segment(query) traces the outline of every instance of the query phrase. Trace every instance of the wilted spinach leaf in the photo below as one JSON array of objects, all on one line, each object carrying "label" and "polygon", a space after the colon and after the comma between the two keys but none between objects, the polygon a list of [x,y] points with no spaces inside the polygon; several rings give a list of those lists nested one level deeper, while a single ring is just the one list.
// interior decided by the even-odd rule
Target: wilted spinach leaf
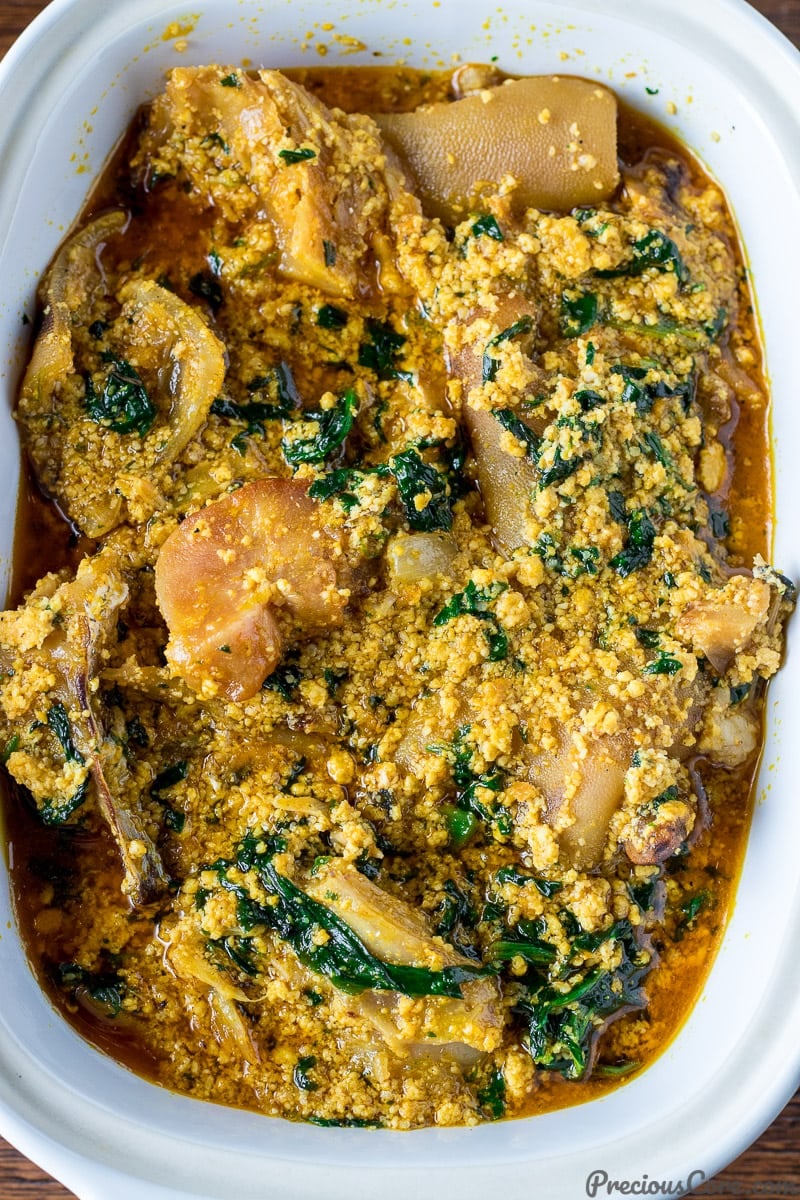
[{"label": "wilted spinach leaf", "polygon": [[575,298],[571,298],[564,292],[561,298],[560,331],[564,338],[575,338],[586,333],[597,322],[599,305],[597,296],[593,293],[585,293]]},{"label": "wilted spinach leaf", "polygon": [[303,413],[303,420],[314,420],[318,425],[318,431],[314,436],[296,439],[283,438],[282,445],[284,456],[290,465],[297,466],[303,463],[315,463],[323,461],[326,457],[342,444],[352,428],[354,417],[357,410],[357,398],[354,389],[348,389],[339,399],[336,405],[331,409]]},{"label": "wilted spinach leaf", "polygon": [[617,555],[612,558],[609,565],[615,570],[620,577],[625,578],[633,572],[645,566],[651,561],[656,533],[656,529],[645,510],[633,510],[627,517],[628,537],[627,544]]},{"label": "wilted spinach leaf", "polygon": [[[391,461],[390,468],[396,479],[398,491],[408,525],[414,530],[428,532],[449,530],[452,526],[451,492],[446,475],[431,464],[425,462],[414,448],[409,448],[396,455]],[[422,508],[418,508],[416,503],[417,497],[426,497],[426,502]]]},{"label": "wilted spinach leaf", "polygon": [[85,405],[90,418],[116,432],[125,433],[136,432],[142,437],[148,432],[154,422],[157,411],[148,395],[143,382],[134,368],[127,361],[106,353],[102,357],[108,368],[101,393],[97,393],[91,375],[85,375]]},{"label": "wilted spinach leaf", "polygon": [[533,326],[532,318],[528,315],[524,315],[511,325],[489,340],[484,351],[482,361],[482,379],[484,383],[494,381],[500,366],[500,360],[490,353],[491,348],[502,344],[522,334],[530,332]]}]

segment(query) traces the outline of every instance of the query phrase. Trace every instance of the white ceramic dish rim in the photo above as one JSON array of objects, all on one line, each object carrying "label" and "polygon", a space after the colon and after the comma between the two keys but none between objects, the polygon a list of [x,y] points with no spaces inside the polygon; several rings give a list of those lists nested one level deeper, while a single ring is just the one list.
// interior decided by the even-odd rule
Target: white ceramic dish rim
[{"label": "white ceramic dish rim", "polygon": [[[736,961],[754,965],[742,948],[765,911],[753,899],[760,880],[768,877],[785,921],[762,938],[763,975],[740,980],[741,1026],[727,1053],[717,1048],[714,1070],[681,1077],[674,1066],[704,1052],[697,1033],[711,1039],[698,1010],[674,1046],[642,1077],[601,1102],[539,1119],[472,1130],[427,1130],[408,1135],[291,1126],[204,1105],[152,1088],[84,1045],[43,1003],[30,978],[13,934],[0,938],[0,969],[7,981],[0,1004],[0,1130],[83,1197],[255,1196],[368,1195],[379,1189],[388,1200],[414,1188],[421,1197],[456,1190],[468,1198],[500,1183],[512,1196],[529,1194],[533,1172],[548,1197],[583,1195],[588,1172],[602,1168],[611,1178],[685,1182],[693,1169],[710,1175],[742,1149],[767,1125],[800,1080],[800,970],[789,951],[800,933],[800,891],[792,879],[780,883],[763,871],[777,836],[788,846],[799,822],[788,810],[775,816],[775,802],[788,803],[796,749],[779,731],[791,709],[796,652],[772,691],[764,779],[782,756],[773,796],[754,825],[737,910],[703,999],[713,1007],[720,979],[736,979]],[[55,97],[69,107],[73,80],[81,80],[107,46],[127,35],[131,70],[106,79],[97,103],[130,111],[142,79],[151,76],[166,54],[158,36],[169,20],[188,16],[186,7],[154,0],[128,0],[112,9],[94,0],[56,0],[23,36],[0,68],[4,128],[0,134],[0,243],[6,288],[0,310],[1,343],[12,348],[1,374],[5,396],[11,396],[18,362],[19,313],[29,307],[36,277],[63,233],[63,222],[78,208],[89,177],[76,177],[69,153],[91,153],[94,171],[110,146],[63,132],[61,153],[48,158],[58,217],[30,244],[19,233],[38,215],[25,181],[45,146]],[[798,55],[782,37],[739,0],[647,0],[632,15],[626,1],[506,4],[506,23],[524,11],[550,27],[548,42],[523,43],[521,60],[496,9],[501,65],[520,70],[583,70],[580,58],[559,67],[559,47],[595,39],[591,28],[617,22],[617,32],[645,26],[653,37],[680,46],[684,59],[696,47],[717,72],[737,82],[742,111],[763,140],[764,164],[752,145],[753,171],[763,165],[773,205],[777,187],[787,223],[795,229],[800,215],[797,98],[800,93]],[[734,199],[757,278],[778,415],[777,484],[779,514],[799,511],[798,484],[789,465],[800,431],[788,421],[790,367],[780,340],[790,340],[769,284],[769,242]],[[454,35],[441,21],[458,14],[459,46],[473,45],[486,4],[385,4],[367,0],[342,28],[368,31],[367,40],[418,61],[425,47],[401,45],[406,32],[432,27],[437,46],[453,45]],[[227,5],[231,26],[269,13],[297,30],[316,21],[341,19],[342,6],[322,0],[312,4]],[[728,186],[738,147],[733,137],[716,145],[688,136]],[[778,563],[797,577],[800,554],[789,520],[778,524]],[[296,44],[275,42],[264,46],[266,63],[301,61]],[[1,528],[12,523],[16,491],[7,487],[0,497]],[[788,244],[781,256],[781,273],[797,278],[798,252]],[[201,15],[184,61],[202,61],[190,46],[202,36],[204,16],[222,7],[209,2]],[[255,58],[253,35],[239,30],[241,49],[229,59]],[[138,66],[145,36],[151,41],[151,66]],[[614,86],[628,87],[620,52]],[[651,74],[665,100],[673,85]],[[2,411],[4,442],[10,445],[12,424]],[[725,112],[716,110],[716,122],[726,136]],[[102,125],[89,106],[83,120]],[[698,102],[715,111],[698,87]]]}]

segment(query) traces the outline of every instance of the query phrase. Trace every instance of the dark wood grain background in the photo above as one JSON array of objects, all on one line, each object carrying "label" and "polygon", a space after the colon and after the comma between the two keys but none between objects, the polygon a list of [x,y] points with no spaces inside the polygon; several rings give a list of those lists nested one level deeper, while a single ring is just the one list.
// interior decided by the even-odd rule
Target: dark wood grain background
[{"label": "dark wood grain background", "polygon": [[[746,1200],[750,1197],[800,1196],[800,1091],[779,1117],[754,1145],[716,1178],[715,1192],[732,1200]],[[0,1139],[0,1200],[63,1200],[73,1195]],[[0,58],[15,38],[45,5],[41,0],[0,0]],[[778,26],[796,45],[800,46],[800,0],[753,0],[754,6]]]}]

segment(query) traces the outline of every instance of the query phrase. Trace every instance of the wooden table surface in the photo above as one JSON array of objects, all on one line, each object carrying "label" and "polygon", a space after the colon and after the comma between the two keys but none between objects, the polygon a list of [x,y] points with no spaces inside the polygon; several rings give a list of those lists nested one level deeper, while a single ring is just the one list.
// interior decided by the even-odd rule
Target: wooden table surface
[{"label": "wooden table surface", "polygon": [[[800,1196],[800,1091],[782,1113],[756,1143],[716,1178],[712,1187],[716,1195],[723,1195],[733,1200],[745,1200],[750,1197]],[[0,1138],[0,1200],[63,1200],[73,1195]],[[46,4],[40,0],[0,0],[0,57],[4,54],[14,39]],[[795,44],[800,46],[800,0],[752,0],[755,7],[777,25]]]}]

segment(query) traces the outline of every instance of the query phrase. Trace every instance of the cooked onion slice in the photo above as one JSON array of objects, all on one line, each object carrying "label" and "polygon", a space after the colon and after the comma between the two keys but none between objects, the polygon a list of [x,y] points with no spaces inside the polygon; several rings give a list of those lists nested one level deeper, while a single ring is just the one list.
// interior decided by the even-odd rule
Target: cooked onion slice
[{"label": "cooked onion slice", "polygon": [[220,695],[236,701],[251,698],[280,661],[282,649],[281,613],[306,634],[340,623],[349,592],[339,586],[337,568],[341,552],[336,538],[322,523],[319,506],[308,497],[306,486],[298,481],[272,478],[250,483],[192,515],[167,539],[159,554],[155,575],[157,599],[171,636],[166,654],[173,671],[196,691],[207,696]]},{"label": "cooked onion slice", "polygon": [[388,543],[386,555],[392,582],[401,586],[443,574],[447,574],[457,553],[457,546],[454,539],[448,534],[419,532],[410,534],[398,534]]},{"label": "cooked onion slice", "polygon": [[436,104],[412,113],[375,115],[375,119],[388,141],[408,163],[417,181],[425,209],[452,225],[462,219],[488,184],[495,191],[509,175],[519,181],[513,197],[519,210],[529,207],[562,211],[608,198],[618,184],[616,119],[617,107],[613,92],[599,85],[571,77],[541,76],[513,80],[451,103]]}]

